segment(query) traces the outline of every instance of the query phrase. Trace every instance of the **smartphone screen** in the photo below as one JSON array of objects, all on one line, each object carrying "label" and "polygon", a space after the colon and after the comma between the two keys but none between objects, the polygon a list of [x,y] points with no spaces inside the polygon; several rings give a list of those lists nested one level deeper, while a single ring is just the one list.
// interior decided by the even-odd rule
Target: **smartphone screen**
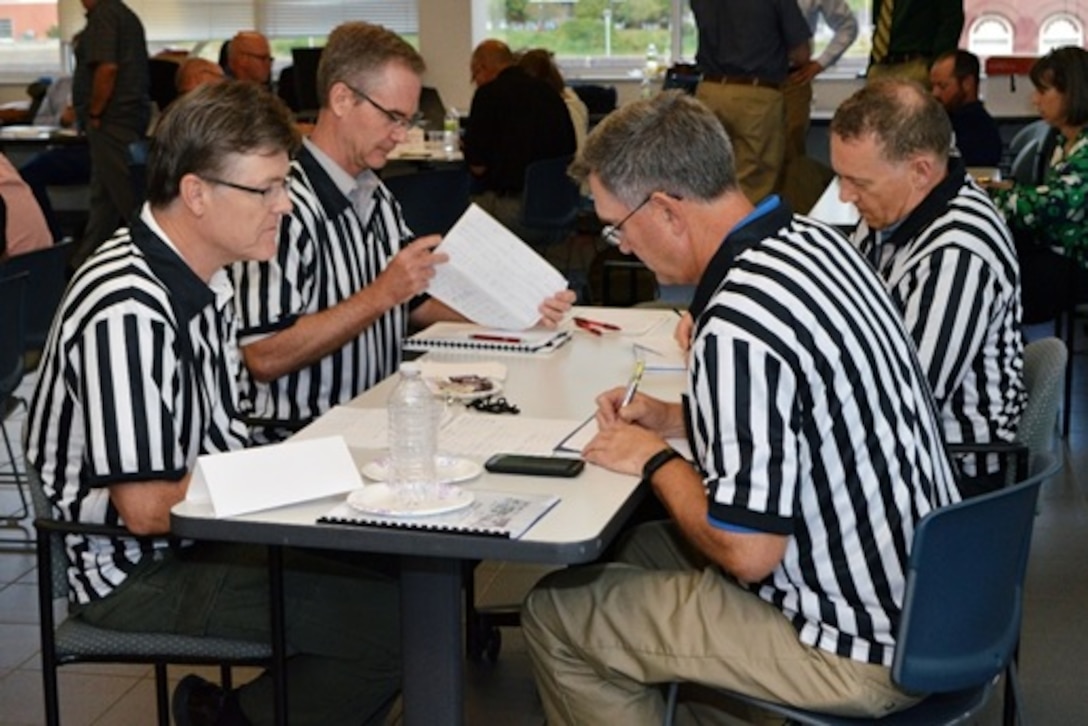
[{"label": "smartphone screen", "polygon": [[512,454],[496,454],[488,459],[485,463],[485,467],[489,472],[533,475],[542,476],[575,477],[584,469],[584,460],[571,458]]}]

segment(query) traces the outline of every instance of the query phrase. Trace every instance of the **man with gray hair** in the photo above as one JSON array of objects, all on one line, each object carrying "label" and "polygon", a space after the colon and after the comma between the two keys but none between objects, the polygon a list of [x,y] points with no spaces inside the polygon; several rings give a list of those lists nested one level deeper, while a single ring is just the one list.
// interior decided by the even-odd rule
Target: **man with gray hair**
[{"label": "man with gray hair", "polygon": [[[278,253],[268,262],[239,263],[232,269],[242,320],[242,345],[247,371],[242,390],[254,416],[268,423],[253,431],[257,442],[271,442],[285,438],[293,428],[352,398],[397,371],[409,322],[420,328],[442,319],[461,319],[450,307],[424,294],[437,266],[447,260],[446,254],[433,252],[441,239],[434,235],[416,239],[405,223],[399,206],[376,174],[395,147],[417,123],[424,60],[406,41],[383,27],[362,22],[347,22],[332,30],[316,72],[319,109],[316,125],[291,167],[290,190],[294,208],[281,227]],[[554,325],[573,302],[574,292],[562,291],[540,304],[545,324]]]},{"label": "man with gray hair", "polygon": [[[663,710],[662,682],[693,681],[828,713],[876,718],[916,701],[891,682],[890,671],[913,527],[926,513],[959,498],[926,384],[897,311],[865,260],[834,229],[791,213],[775,196],[752,206],[738,186],[730,143],[713,113],[693,98],[674,92],[624,106],[593,130],[571,171],[588,182],[608,241],[639,257],[662,282],[698,284],[691,309],[695,324],[689,360],[686,405],[638,394],[626,404],[621,387],[598,396],[598,433],[582,453],[588,461],[641,478],[650,485],[672,519],[638,527],[619,549],[618,562],[550,574],[530,593],[523,608],[522,624],[549,724],[660,724]],[[687,434],[695,457],[690,464],[665,441]]]},{"label": "man with gray hair", "polygon": [[[855,205],[862,219],[852,239],[878,273],[902,314],[930,383],[943,423],[944,435],[950,444],[981,444],[1013,442],[1024,403],[1019,266],[1009,230],[986,193],[973,182],[959,156],[951,156],[952,126],[941,104],[921,86],[910,80],[888,78],[872,82],[839,105],[830,125],[831,162],[840,182],[840,199]],[[961,461],[960,491],[965,497],[1004,486],[1005,474],[999,457],[991,456],[981,463],[970,456]]]}]

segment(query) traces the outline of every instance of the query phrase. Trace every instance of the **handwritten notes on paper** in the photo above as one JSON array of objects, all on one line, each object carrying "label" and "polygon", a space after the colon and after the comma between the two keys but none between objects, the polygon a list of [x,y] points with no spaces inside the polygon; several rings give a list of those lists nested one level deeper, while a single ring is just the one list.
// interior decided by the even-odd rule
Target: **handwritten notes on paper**
[{"label": "handwritten notes on paper", "polygon": [[449,261],[437,267],[427,292],[474,322],[485,326],[510,330],[524,330],[534,325],[540,317],[538,307],[544,299],[568,287],[567,280],[541,256],[495,219],[473,204],[447,234],[436,250],[449,255]]}]

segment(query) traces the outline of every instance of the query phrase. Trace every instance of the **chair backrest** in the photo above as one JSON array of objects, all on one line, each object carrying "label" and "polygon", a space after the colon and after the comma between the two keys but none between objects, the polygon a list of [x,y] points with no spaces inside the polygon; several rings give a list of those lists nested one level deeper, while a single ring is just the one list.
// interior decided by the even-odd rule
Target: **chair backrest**
[{"label": "chair backrest", "polygon": [[701,73],[695,65],[689,64],[677,63],[667,69],[663,84],[663,90],[679,89],[689,94],[694,94],[699,83],[702,77]]},{"label": "chair backrest", "polygon": [[1055,451],[1056,429],[1068,352],[1065,343],[1055,336],[1030,342],[1024,349],[1024,380],[1027,393],[1027,401],[1019,423],[1016,439],[1027,447],[1033,461],[1040,453]]},{"label": "chair backrest", "polygon": [[1014,135],[1009,144],[1009,155],[1012,159],[1009,176],[1019,184],[1033,185],[1041,183],[1043,175],[1054,147],[1053,142],[1056,131],[1047,121],[1040,120],[1028,124]]},{"label": "chair backrest", "polygon": [[0,410],[6,410],[4,403],[19,385],[24,373],[24,332],[25,328],[26,288],[30,276],[24,272],[15,274],[0,269]]},{"label": "chair backrest", "polygon": [[151,99],[157,106],[161,113],[177,98],[176,75],[180,63],[174,58],[160,58],[154,57],[149,59],[149,94]]},{"label": "chair backrest", "polygon": [[532,162],[526,169],[522,201],[522,223],[527,227],[555,232],[558,237],[574,228],[581,202],[581,194],[579,188],[566,172],[572,161],[571,155]]},{"label": "chair backrest", "polygon": [[24,344],[19,351],[43,349],[54,316],[59,305],[67,282],[67,267],[75,246],[74,242],[68,241],[12,257],[0,265],[0,276],[22,273],[29,274],[28,284],[34,292],[34,304],[28,307],[25,316],[25,329]]},{"label": "chair backrest", "polygon": [[[40,595],[46,596],[42,602],[62,599],[67,600],[70,587],[67,574],[69,564],[64,546],[63,535],[56,531],[50,531],[48,535],[49,545],[47,553],[39,552],[39,569],[38,576],[41,580],[39,590]],[[56,520],[57,514],[46,494],[39,472],[28,462],[26,466],[26,474],[35,518],[39,520]],[[48,571],[42,572],[41,566],[46,566]]]},{"label": "chair backrest", "polygon": [[139,139],[128,144],[127,151],[127,159],[134,206],[137,210],[147,198],[146,186],[147,182],[147,167],[150,141],[146,139]]},{"label": "chair backrest", "polygon": [[416,235],[445,234],[466,210],[469,204],[470,176],[463,166],[421,171],[383,178],[383,182],[398,201],[408,225]]},{"label": "chair backrest", "polygon": [[591,117],[602,117],[615,110],[618,102],[618,96],[616,87],[596,84],[573,83],[569,86],[585,104]]},{"label": "chair backrest", "polygon": [[1031,477],[1012,486],[936,510],[924,517],[915,530],[892,674],[894,680],[905,690],[923,693],[943,693],[981,685],[1000,673],[1011,659],[1019,640],[1022,594],[1039,486],[1059,468],[1055,455],[1045,453],[1036,459]]},{"label": "chair backrest", "polygon": [[443,130],[447,110],[439,92],[435,87],[423,86],[420,94],[419,111],[422,115],[427,130]]}]

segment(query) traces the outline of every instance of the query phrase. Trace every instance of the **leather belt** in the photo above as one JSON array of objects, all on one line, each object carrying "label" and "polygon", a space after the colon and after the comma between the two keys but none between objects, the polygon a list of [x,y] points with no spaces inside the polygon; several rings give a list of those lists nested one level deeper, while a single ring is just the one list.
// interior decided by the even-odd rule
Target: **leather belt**
[{"label": "leather belt", "polygon": [[753,86],[780,90],[783,84],[756,77],[746,76],[738,76],[711,74],[704,74],[701,80],[708,82],[726,85],[738,85]]}]

